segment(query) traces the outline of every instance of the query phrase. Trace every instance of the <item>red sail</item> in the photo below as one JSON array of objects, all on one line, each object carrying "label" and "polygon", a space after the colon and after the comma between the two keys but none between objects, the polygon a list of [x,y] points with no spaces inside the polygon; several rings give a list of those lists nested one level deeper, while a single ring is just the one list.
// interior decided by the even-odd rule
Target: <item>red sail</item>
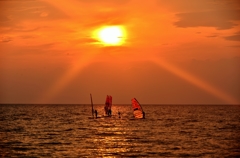
[{"label": "red sail", "polygon": [[143,111],[140,104],[139,103],[136,99],[137,98],[134,98],[130,101],[132,101],[133,114],[135,118],[144,118]]},{"label": "red sail", "polygon": [[107,95],[104,109],[105,110],[105,114],[109,116],[110,114],[111,116],[111,112],[112,100],[112,96],[108,95]]},{"label": "red sail", "polygon": [[104,108],[106,116],[108,112],[109,100],[109,96],[107,95],[105,103],[105,107]]}]

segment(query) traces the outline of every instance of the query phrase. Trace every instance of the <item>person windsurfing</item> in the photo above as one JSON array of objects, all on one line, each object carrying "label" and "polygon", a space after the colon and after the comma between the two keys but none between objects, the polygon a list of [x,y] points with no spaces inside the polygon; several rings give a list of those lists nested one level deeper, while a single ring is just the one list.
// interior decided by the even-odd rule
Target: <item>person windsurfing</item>
[{"label": "person windsurfing", "polygon": [[118,113],[119,118],[121,118],[121,114],[119,110]]},{"label": "person windsurfing", "polygon": [[96,109],[95,112],[95,117],[97,118],[98,113]]}]

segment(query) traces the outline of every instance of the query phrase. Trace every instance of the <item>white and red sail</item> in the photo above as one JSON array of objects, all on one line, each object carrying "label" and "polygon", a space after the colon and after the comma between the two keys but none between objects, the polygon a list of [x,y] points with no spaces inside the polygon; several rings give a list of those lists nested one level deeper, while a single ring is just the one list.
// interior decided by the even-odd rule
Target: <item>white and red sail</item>
[{"label": "white and red sail", "polygon": [[132,102],[133,114],[135,118],[145,118],[143,109],[142,108],[140,104],[136,99],[137,98],[134,98],[130,101]]},{"label": "white and red sail", "polygon": [[111,116],[112,99],[112,96],[108,95],[107,95],[104,109],[105,110],[105,114],[109,116],[110,114]]}]

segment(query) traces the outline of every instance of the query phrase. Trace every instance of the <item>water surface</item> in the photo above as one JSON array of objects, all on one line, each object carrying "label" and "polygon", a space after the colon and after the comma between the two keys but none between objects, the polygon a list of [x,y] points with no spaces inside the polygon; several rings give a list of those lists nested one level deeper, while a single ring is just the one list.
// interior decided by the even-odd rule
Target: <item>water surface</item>
[{"label": "water surface", "polygon": [[[3,157],[99,157],[240,157],[240,114],[240,106],[226,105],[143,105],[146,115],[146,119],[133,119],[131,105],[113,105],[113,117],[106,117],[95,119],[91,119],[91,105],[0,105],[0,156]],[[95,105],[99,115],[104,114],[103,105]],[[117,112],[120,111],[122,117],[118,119]]]}]

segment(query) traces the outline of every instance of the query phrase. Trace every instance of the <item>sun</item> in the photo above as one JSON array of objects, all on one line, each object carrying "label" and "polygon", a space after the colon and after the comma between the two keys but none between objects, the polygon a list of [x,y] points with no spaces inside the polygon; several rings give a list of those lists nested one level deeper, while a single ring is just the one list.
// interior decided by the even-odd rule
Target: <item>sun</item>
[{"label": "sun", "polygon": [[124,28],[125,27],[119,26],[105,26],[97,30],[97,37],[100,42],[105,45],[113,45],[111,46],[117,45],[121,45],[125,42],[126,32]]}]

